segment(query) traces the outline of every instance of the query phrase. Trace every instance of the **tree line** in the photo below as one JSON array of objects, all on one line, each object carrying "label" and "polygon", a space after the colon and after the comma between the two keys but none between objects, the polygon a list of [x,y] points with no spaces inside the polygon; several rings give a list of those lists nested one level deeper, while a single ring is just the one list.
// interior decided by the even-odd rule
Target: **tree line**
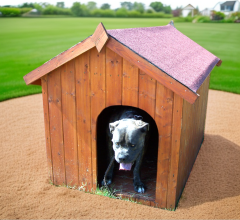
[{"label": "tree line", "polygon": [[[48,15],[70,15],[78,17],[161,17],[172,17],[172,11],[171,6],[162,4],[161,2],[152,2],[146,7],[143,3],[139,2],[120,2],[121,7],[116,9],[111,9],[111,4],[107,3],[102,4],[98,9],[97,3],[93,1],[89,1],[88,3],[84,4],[78,2],[74,2],[70,8],[66,8],[64,2],[59,2],[55,5],[50,4],[45,2],[43,3],[24,3],[15,8],[15,13],[17,7],[21,11],[20,16],[22,13],[22,11],[30,13],[31,9],[37,9],[39,14]],[[1,7],[0,11],[4,11],[1,9],[5,8],[5,12],[7,9],[14,8],[10,6],[6,5]],[[10,11],[9,14],[10,16]]]}]

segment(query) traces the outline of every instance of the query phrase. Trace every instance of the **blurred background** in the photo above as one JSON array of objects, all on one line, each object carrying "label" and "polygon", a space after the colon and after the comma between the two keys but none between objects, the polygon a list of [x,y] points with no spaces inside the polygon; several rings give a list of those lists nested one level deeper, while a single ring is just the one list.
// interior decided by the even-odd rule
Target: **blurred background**
[{"label": "blurred background", "polygon": [[157,26],[167,25],[173,19],[176,28],[184,34],[220,58],[223,62],[220,67],[215,67],[212,72],[210,82],[210,88],[240,94],[240,3],[239,1],[224,1],[224,2],[200,0],[162,1],[148,1],[144,0],[136,2],[110,1],[105,0],[97,1],[83,1],[79,2],[73,1],[58,1],[50,0],[46,2],[27,2],[20,0],[0,1],[0,101],[36,93],[41,93],[41,86],[26,86],[23,77],[29,72],[38,67],[47,61],[91,35],[94,31],[99,23],[102,22],[106,29],[112,29]]}]

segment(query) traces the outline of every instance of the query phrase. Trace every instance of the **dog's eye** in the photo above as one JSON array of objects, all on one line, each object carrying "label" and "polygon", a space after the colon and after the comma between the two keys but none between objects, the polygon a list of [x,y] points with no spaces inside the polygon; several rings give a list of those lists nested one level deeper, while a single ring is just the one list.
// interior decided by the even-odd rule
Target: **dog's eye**
[{"label": "dog's eye", "polygon": [[135,147],[135,145],[130,143],[129,146],[131,147]]},{"label": "dog's eye", "polygon": [[115,145],[118,146],[119,146],[119,142],[115,142]]}]

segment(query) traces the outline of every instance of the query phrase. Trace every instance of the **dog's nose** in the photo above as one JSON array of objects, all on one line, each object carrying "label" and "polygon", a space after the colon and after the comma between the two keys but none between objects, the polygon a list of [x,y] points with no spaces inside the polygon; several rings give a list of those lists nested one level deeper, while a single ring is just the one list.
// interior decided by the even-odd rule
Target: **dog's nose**
[{"label": "dog's nose", "polygon": [[127,158],[127,156],[122,154],[119,154],[118,158],[120,162],[124,162]]}]

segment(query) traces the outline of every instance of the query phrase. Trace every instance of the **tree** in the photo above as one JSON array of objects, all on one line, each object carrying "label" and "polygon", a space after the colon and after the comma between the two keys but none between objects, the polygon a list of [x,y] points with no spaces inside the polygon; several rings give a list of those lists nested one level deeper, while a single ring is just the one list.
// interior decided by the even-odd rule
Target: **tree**
[{"label": "tree", "polygon": [[119,17],[128,17],[128,10],[127,9],[123,7],[123,8],[118,9],[116,12],[116,16]]},{"label": "tree", "polygon": [[182,7],[178,7],[174,10],[172,10],[172,13],[174,17],[178,17],[181,16],[182,12]]},{"label": "tree", "polygon": [[51,4],[47,2],[40,2],[39,4],[44,8],[45,8]]},{"label": "tree", "polygon": [[38,10],[40,12],[44,11],[43,10],[43,7],[39,4],[38,3],[34,3],[34,8]]},{"label": "tree", "polygon": [[71,6],[71,10],[74,16],[82,16],[83,15],[83,11],[81,7],[81,4],[78,2],[74,2],[72,8]]},{"label": "tree", "polygon": [[160,2],[153,2],[150,4],[150,8],[151,7],[157,12],[163,11],[164,7],[162,3]]},{"label": "tree", "polygon": [[56,7],[63,8],[65,7],[65,3],[63,2],[57,2]]},{"label": "tree", "polygon": [[100,8],[104,10],[110,9],[110,4],[106,3],[102,4],[102,6]]},{"label": "tree", "polygon": [[131,10],[133,10],[133,3],[129,2],[122,2],[120,3],[122,8],[125,8],[130,11]]},{"label": "tree", "polygon": [[142,3],[134,2],[133,6],[133,10],[137,11],[141,13],[144,13],[145,9],[145,5]]},{"label": "tree", "polygon": [[167,14],[171,14],[172,8],[171,10],[171,6],[164,6],[163,11],[163,12]]},{"label": "tree", "polygon": [[87,6],[87,8],[91,11],[97,9],[97,5],[96,7],[97,3],[92,1],[91,1],[89,2],[88,2],[86,6]]},{"label": "tree", "polygon": [[20,8],[34,8],[34,4],[32,3],[24,3],[20,6],[18,7]]}]

